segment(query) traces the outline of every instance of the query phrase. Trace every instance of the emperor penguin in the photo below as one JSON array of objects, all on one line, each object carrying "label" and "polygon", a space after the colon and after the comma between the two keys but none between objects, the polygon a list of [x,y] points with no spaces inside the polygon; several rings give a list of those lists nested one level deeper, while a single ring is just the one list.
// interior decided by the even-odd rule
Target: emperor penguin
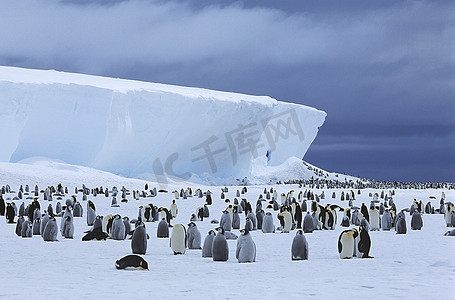
[{"label": "emperor penguin", "polygon": [[5,215],[6,205],[2,195],[2,193],[0,190],[0,216],[4,216]]},{"label": "emperor penguin", "polygon": [[212,247],[214,238],[216,234],[217,233],[213,230],[210,230],[205,238],[202,250],[202,257],[212,257]]},{"label": "emperor penguin", "polygon": [[62,235],[64,238],[73,239],[74,233],[74,225],[71,216],[66,216],[65,221],[63,224]]},{"label": "emperor penguin", "polygon": [[295,203],[294,214],[294,219],[296,223],[296,227],[297,229],[301,229],[302,227],[302,211],[300,205],[297,203]]},{"label": "emperor penguin", "polygon": [[32,237],[32,229],[31,222],[29,220],[25,220],[22,224],[21,232],[21,236],[24,238]]},{"label": "emperor penguin", "polygon": [[32,234],[35,235],[40,235],[40,229],[41,219],[39,218],[35,218],[33,222],[32,229]]},{"label": "emperor penguin", "polygon": [[379,231],[380,229],[380,214],[378,209],[376,206],[372,206],[374,207],[371,207],[369,212],[370,224],[370,230],[373,231]]},{"label": "emperor penguin", "polygon": [[263,221],[265,214],[263,210],[262,209],[260,210],[256,213],[257,227],[257,229],[260,230],[262,229]]},{"label": "emperor penguin", "polygon": [[61,231],[62,236],[63,234],[63,230],[64,222],[66,221],[66,217],[70,216],[72,220],[73,218],[73,216],[71,206],[67,206],[67,207],[61,219],[60,229]]},{"label": "emperor penguin", "polygon": [[208,208],[207,204],[204,204],[203,207],[203,214],[204,218],[209,218],[210,214],[209,208]]},{"label": "emperor penguin", "polygon": [[272,214],[270,212],[266,212],[266,213],[263,220],[262,228],[262,232],[265,233],[275,233],[275,226],[273,220]]},{"label": "emperor penguin", "polygon": [[166,218],[162,218],[162,220],[158,223],[157,230],[157,238],[168,238],[169,236],[169,228],[168,224],[165,219]]},{"label": "emperor penguin", "polygon": [[294,260],[308,260],[309,250],[307,241],[303,233],[303,230],[299,229],[297,231],[292,243],[291,250],[291,259]]},{"label": "emperor penguin", "polygon": [[136,223],[136,227],[133,233],[132,238],[131,245],[133,254],[145,254],[147,249],[147,235],[145,225],[141,220]]},{"label": "emperor penguin", "polygon": [[251,230],[257,230],[257,224],[258,222],[256,216],[253,212],[249,211],[247,215],[247,217],[251,220],[253,225],[253,229]]},{"label": "emperor penguin", "polygon": [[20,217],[24,217],[26,215],[25,210],[25,204],[26,203],[22,202],[19,208],[18,214]]},{"label": "emperor penguin", "polygon": [[55,212],[58,217],[61,213],[62,211],[62,205],[60,201],[58,203],[57,201],[56,208]]},{"label": "emperor penguin", "polygon": [[369,215],[367,205],[366,207],[365,203],[362,203],[361,208],[360,210],[364,218],[369,222]]},{"label": "emperor penguin", "polygon": [[146,261],[141,257],[137,255],[128,255],[116,261],[115,265],[117,269],[137,268],[140,269],[149,270],[147,261]]},{"label": "emperor penguin", "polygon": [[125,227],[125,238],[129,235],[131,234],[131,227],[129,218],[126,216],[122,218],[123,222],[123,223]]},{"label": "emperor penguin", "polygon": [[11,203],[7,203],[6,210],[6,217],[7,223],[15,223],[14,220],[15,216],[15,212],[13,206],[12,207]]},{"label": "emperor penguin", "polygon": [[170,240],[170,246],[174,254],[174,255],[181,254],[185,254],[186,249],[188,240],[187,239],[187,235],[185,226],[182,224],[177,224],[173,226],[172,234]]},{"label": "emperor penguin", "polygon": [[362,258],[374,258],[369,255],[369,254],[371,247],[371,239],[368,231],[364,226],[360,226],[359,230],[359,234],[358,251],[362,254]]},{"label": "emperor penguin", "polygon": [[238,211],[238,205],[235,205],[233,209],[232,218],[232,229],[240,229],[240,217]]},{"label": "emperor penguin", "polygon": [[421,230],[421,229],[423,226],[423,222],[422,217],[419,211],[417,209],[413,214],[411,218],[411,229],[414,230]]},{"label": "emperor penguin", "polygon": [[395,228],[397,234],[406,234],[407,231],[406,224],[405,216],[403,212],[400,212],[397,214]]},{"label": "emperor penguin", "polygon": [[46,225],[49,220],[50,215],[46,212],[43,217],[41,221],[40,228],[40,233],[41,237],[43,237],[43,233]]},{"label": "emperor penguin", "polygon": [[102,231],[105,232],[109,234],[111,230],[112,226],[112,222],[114,218],[114,216],[110,214],[104,216],[102,222]]},{"label": "emperor penguin", "polygon": [[46,224],[46,225],[43,232],[43,240],[46,241],[57,241],[58,228],[56,220],[53,216],[51,216]]},{"label": "emperor penguin", "polygon": [[292,216],[290,212],[286,210],[285,210],[277,215],[282,218],[284,222],[284,224],[282,227],[282,233],[288,233],[291,231],[292,225]]},{"label": "emperor penguin", "polygon": [[96,216],[95,220],[92,227],[92,231],[99,228],[103,233],[102,229],[102,226],[103,216]]},{"label": "emperor penguin", "polygon": [[203,221],[204,219],[204,208],[202,207],[198,207],[196,210],[196,220]]},{"label": "emperor penguin", "polygon": [[83,215],[83,209],[80,203],[78,202],[76,202],[73,209],[73,216],[76,217],[82,217]]},{"label": "emperor penguin", "polygon": [[239,263],[248,263],[255,262],[256,254],[256,246],[248,230],[243,229],[239,231],[241,234],[237,240],[236,254],[236,258],[237,258]]},{"label": "emperor penguin", "polygon": [[125,234],[125,226],[123,220],[119,214],[116,214],[112,222],[112,226],[111,230],[110,235],[113,240],[124,240],[126,235]]},{"label": "emperor penguin", "polygon": [[212,249],[212,257],[213,261],[227,261],[229,258],[229,250],[227,241],[224,235],[224,230],[221,226],[217,228],[217,233],[213,240]]},{"label": "emperor penguin", "polygon": [[191,221],[188,225],[187,235],[188,245],[188,249],[201,249],[201,234],[197,227],[196,223],[192,222]]},{"label": "emperor penguin", "polygon": [[303,223],[303,229],[304,233],[312,233],[314,229],[314,220],[313,216],[310,215],[309,211],[308,211],[304,218]]},{"label": "emperor penguin", "polygon": [[454,211],[455,213],[455,204],[451,203],[452,202],[448,202],[444,205],[446,205],[444,215],[445,222],[447,227],[452,227],[451,216],[452,211]]},{"label": "emperor penguin", "polygon": [[231,231],[232,225],[232,221],[229,212],[226,210],[224,210],[220,220],[220,228],[221,226],[224,230],[225,231]]},{"label": "emperor penguin", "polygon": [[172,218],[176,218],[178,214],[178,209],[175,198],[172,202],[172,203],[170,207],[170,211]]},{"label": "emperor penguin", "polygon": [[352,258],[354,251],[354,241],[358,234],[357,231],[351,230],[353,229],[349,229],[341,232],[338,239],[338,250],[341,259],[348,259]]},{"label": "emperor penguin", "polygon": [[23,223],[24,223],[25,219],[23,216],[19,216],[18,221],[17,219],[16,227],[15,231],[17,236],[21,236],[21,232]]},{"label": "emperor penguin", "polygon": [[386,209],[385,208],[384,213],[381,219],[381,227],[383,231],[390,231],[390,230],[392,227],[392,218],[390,213],[388,209]]},{"label": "emperor penguin", "polygon": [[253,224],[249,217],[246,217],[245,220],[245,229],[249,230],[250,231],[254,230],[253,229]]},{"label": "emperor penguin", "polygon": [[[344,217],[343,215],[341,223],[340,225],[343,227],[349,227],[350,225],[350,210],[348,207],[345,211]],[[346,212],[347,210],[348,212],[347,214]]]}]

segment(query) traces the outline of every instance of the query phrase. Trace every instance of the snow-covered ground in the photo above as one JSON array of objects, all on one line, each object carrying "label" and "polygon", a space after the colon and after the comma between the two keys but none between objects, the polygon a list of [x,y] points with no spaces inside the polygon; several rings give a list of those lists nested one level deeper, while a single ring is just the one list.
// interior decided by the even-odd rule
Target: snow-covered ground
[{"label": "snow-covered ground", "polygon": [[[410,231],[410,216],[406,213],[408,233],[404,235],[397,235],[394,230],[371,232],[372,246],[370,254],[374,259],[340,259],[337,250],[338,235],[344,228],[339,226],[342,214],[338,214],[338,222],[335,230],[316,231],[305,235],[309,245],[309,261],[292,261],[290,257],[291,242],[295,235],[295,229],[288,234],[283,233],[265,234],[260,231],[253,231],[252,235],[257,247],[256,263],[239,264],[235,258],[236,241],[228,241],[230,253],[228,262],[214,262],[210,259],[201,257],[201,250],[187,250],[185,254],[174,256],[169,246],[169,239],[156,239],[157,223],[145,223],[149,234],[147,253],[143,256],[149,263],[150,271],[117,271],[114,265],[116,260],[131,253],[131,242],[115,240],[82,242],[81,238],[89,228],[86,224],[86,203],[83,202],[84,218],[75,218],[76,229],[73,241],[59,236],[59,242],[45,242],[38,235],[28,239],[15,236],[15,225],[7,224],[2,216],[0,223],[0,274],[1,282],[0,297],[15,299],[24,297],[43,298],[70,298],[87,299],[112,297],[137,299],[162,297],[172,299],[207,299],[211,298],[262,299],[266,297],[285,299],[313,297],[319,299],[340,299],[365,298],[454,299],[455,262],[453,256],[455,248],[455,237],[442,236],[447,230],[442,215],[423,215],[424,226],[421,231]],[[10,184],[13,190],[17,191],[20,184],[43,187],[60,183],[69,188],[70,193],[63,201],[73,193],[75,186],[81,187],[83,183],[88,187],[126,187],[131,190],[144,188],[144,184],[159,188],[157,184],[140,180],[125,178],[96,170],[53,162],[31,164],[0,163],[0,186]],[[128,203],[121,203],[119,208],[111,208],[111,199],[102,195],[88,197],[96,204],[97,214],[103,215],[119,213],[132,219],[137,217],[139,205],[152,204],[169,208],[173,198],[172,190],[187,187],[209,189],[213,192],[214,203],[210,208],[210,218],[196,223],[204,239],[208,231],[217,226],[210,223],[211,219],[220,219],[222,210],[228,205],[220,197],[220,186],[198,186],[185,182],[171,182],[166,188],[170,193],[159,193],[157,197],[134,200],[130,197]],[[410,206],[414,198],[439,206],[442,190],[427,189],[423,190],[397,190],[393,198],[399,210]],[[182,223],[186,225],[197,207],[203,206],[205,198],[192,197],[187,199],[177,199],[179,214],[172,224]],[[324,190],[327,198],[320,203],[334,203],[347,207],[347,201],[340,201],[341,190]],[[240,197],[248,199],[254,208],[259,195],[266,186],[248,186],[248,192]],[[365,188],[353,203],[358,206],[371,200],[369,192],[382,192]],[[296,195],[302,188],[296,185],[272,185],[280,193],[293,189]],[[455,190],[444,190],[447,201],[455,202]],[[232,202],[239,187],[230,186],[227,196]],[[49,204],[40,199],[42,210]],[[275,227],[280,224],[273,212]],[[331,199],[332,191],[336,191],[336,199]],[[241,218],[241,229],[244,224],[244,214]],[[320,194],[322,190],[313,189],[314,193]],[[82,196],[80,192],[77,199],[82,202]],[[14,197],[14,193],[3,197]],[[57,200],[53,200],[54,210]],[[238,235],[238,230],[232,230]]]}]

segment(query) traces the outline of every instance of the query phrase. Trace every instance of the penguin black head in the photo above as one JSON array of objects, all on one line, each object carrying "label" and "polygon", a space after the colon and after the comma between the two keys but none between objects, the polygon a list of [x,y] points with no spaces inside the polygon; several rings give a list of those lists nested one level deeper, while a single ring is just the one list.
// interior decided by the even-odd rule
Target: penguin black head
[{"label": "penguin black head", "polygon": [[149,270],[148,263],[148,262],[142,259],[139,264],[140,267],[144,269]]},{"label": "penguin black head", "polygon": [[248,235],[249,234],[249,230],[245,228],[243,229],[241,229],[240,232],[242,235]]},{"label": "penguin black head", "polygon": [[191,223],[188,223],[188,227],[194,227],[197,225],[193,222],[189,222]]},{"label": "penguin black head", "polygon": [[303,235],[303,230],[299,229],[298,231],[297,229],[296,235]]},{"label": "penguin black head", "polygon": [[217,232],[223,235],[225,234],[225,230],[221,227],[219,227],[215,230],[217,230]]},{"label": "penguin black head", "polygon": [[214,230],[210,230],[208,233],[208,235],[216,235],[216,232]]}]

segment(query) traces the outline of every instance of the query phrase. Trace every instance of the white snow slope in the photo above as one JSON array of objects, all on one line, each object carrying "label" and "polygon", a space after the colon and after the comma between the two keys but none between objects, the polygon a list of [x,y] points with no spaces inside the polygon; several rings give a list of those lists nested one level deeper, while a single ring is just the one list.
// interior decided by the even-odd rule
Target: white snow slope
[{"label": "white snow slope", "polygon": [[189,179],[192,173],[200,177],[227,178],[242,178],[250,175],[253,160],[270,152],[268,166],[278,166],[292,157],[302,158],[311,144],[324,120],[327,113],[306,106],[282,102],[266,96],[254,96],[195,88],[183,87],[61,72],[25,69],[13,67],[0,67],[0,135],[2,139],[0,150],[0,162],[16,162],[37,156],[60,160],[70,164],[86,166],[130,177],[157,178],[153,175],[168,175]]},{"label": "white snow slope", "polygon": [[[84,207],[84,218],[75,218],[75,237],[71,240],[58,236],[59,242],[45,242],[38,235],[28,239],[19,237],[14,233],[15,225],[6,224],[4,217],[0,217],[0,275],[1,281],[0,298],[17,299],[27,297],[40,298],[91,299],[98,298],[141,299],[148,298],[185,299],[303,299],[311,297],[317,299],[355,299],[359,297],[371,299],[454,299],[455,262],[453,256],[455,248],[455,237],[442,236],[448,230],[441,215],[423,215],[424,226],[421,231],[409,230],[410,213],[406,213],[408,232],[404,235],[397,235],[394,230],[370,232],[372,243],[371,253],[372,259],[355,258],[347,260],[340,259],[337,250],[338,235],[344,229],[339,226],[341,212],[335,230],[316,231],[305,235],[309,245],[309,261],[291,261],[290,251],[295,229],[288,234],[283,233],[265,234],[260,231],[252,231],[252,237],[257,247],[256,263],[239,264],[235,258],[236,241],[229,241],[229,261],[215,263],[209,258],[201,258],[201,250],[187,250],[185,254],[174,256],[169,246],[169,239],[157,239],[156,234],[157,223],[146,223],[149,238],[147,252],[143,257],[149,262],[150,271],[127,271],[115,270],[115,260],[132,253],[130,240],[118,241],[113,240],[82,242],[83,232],[89,229],[86,223],[86,204],[79,193],[77,197]],[[62,182],[71,191],[85,183],[89,188],[101,185],[108,187],[124,185],[130,189],[143,189],[145,181],[125,178],[91,169],[54,163],[35,165],[0,163],[0,186],[8,183],[16,193],[20,184],[38,185],[42,188]],[[139,205],[153,204],[159,206],[169,207],[174,198],[172,193],[159,193],[157,197],[132,200],[129,196],[129,202],[117,208],[110,207],[111,198],[100,195],[88,198],[94,200],[99,215],[120,214],[134,219],[137,215]],[[414,198],[431,202],[438,207],[442,190],[397,190],[394,199],[398,209],[409,207]],[[211,219],[220,219],[222,210],[228,205],[220,197],[220,187],[211,186],[214,202],[210,209],[210,218],[196,223],[204,239],[208,231],[218,226],[209,223]],[[186,225],[192,213],[204,203],[204,199],[193,197],[185,200],[181,198],[176,200],[180,212],[172,224],[182,223]],[[323,189],[327,197],[320,204],[334,203],[347,207],[346,201],[340,201],[341,190]],[[250,186],[247,193],[241,196],[251,202],[254,209],[258,196],[266,186]],[[353,203],[359,206],[370,201],[369,192],[382,192],[378,190],[364,189]],[[296,195],[300,189],[295,185],[279,185],[274,187],[281,193],[294,189]],[[447,201],[455,201],[455,190],[444,190]],[[230,187],[226,197],[233,201],[238,187]],[[187,182],[176,186],[169,186],[168,190],[187,188]],[[40,197],[42,210],[49,204]],[[320,194],[322,190],[313,189],[313,193]],[[242,213],[241,224],[242,229],[245,218]],[[334,190],[337,199],[330,198]],[[272,212],[277,227],[276,212]],[[17,194],[11,193],[4,197],[12,197]],[[55,207],[57,200],[50,202]],[[60,227],[60,218],[56,219]],[[204,191],[209,187],[201,187]],[[232,232],[238,235],[238,230]]]}]

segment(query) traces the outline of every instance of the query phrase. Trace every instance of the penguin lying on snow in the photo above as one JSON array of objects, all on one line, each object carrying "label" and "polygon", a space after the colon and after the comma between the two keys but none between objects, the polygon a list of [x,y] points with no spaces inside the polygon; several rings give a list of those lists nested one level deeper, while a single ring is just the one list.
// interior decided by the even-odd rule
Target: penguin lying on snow
[{"label": "penguin lying on snow", "polygon": [[117,269],[125,269],[134,268],[138,269],[149,270],[147,261],[145,260],[141,257],[137,255],[128,255],[116,261],[115,265]]}]

